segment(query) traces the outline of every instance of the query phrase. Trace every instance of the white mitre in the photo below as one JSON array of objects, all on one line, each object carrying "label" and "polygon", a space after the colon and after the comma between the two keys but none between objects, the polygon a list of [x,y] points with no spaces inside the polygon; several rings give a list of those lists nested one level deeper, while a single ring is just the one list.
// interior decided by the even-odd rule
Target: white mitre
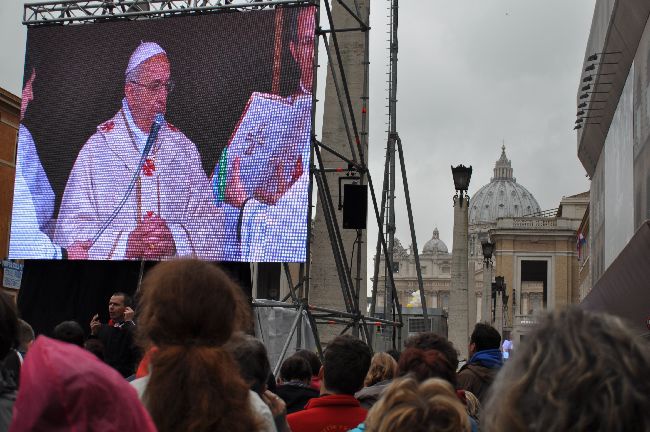
[{"label": "white mitre", "polygon": [[166,52],[161,46],[154,42],[142,42],[135,50],[131,56],[127,67],[125,73],[127,75],[138,67],[142,63],[148,59],[160,54],[166,54]]}]

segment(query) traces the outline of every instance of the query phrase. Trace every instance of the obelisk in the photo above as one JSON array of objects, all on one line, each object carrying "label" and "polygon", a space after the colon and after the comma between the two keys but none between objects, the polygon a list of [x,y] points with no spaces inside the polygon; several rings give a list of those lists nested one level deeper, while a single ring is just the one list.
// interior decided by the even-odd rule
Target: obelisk
[{"label": "obelisk", "polygon": [[[322,207],[320,197],[317,200],[315,219],[312,228],[311,259],[311,275],[309,295],[309,302],[317,306],[345,311],[345,305]],[[337,32],[338,42],[351,102],[359,133],[363,132],[362,117],[365,116],[365,126],[368,119],[368,109],[362,110],[364,90],[367,86],[365,70],[366,52],[368,40],[367,32],[355,31]],[[326,84],[323,118],[322,143],[349,158],[352,156],[339,101],[333,79],[331,65],[334,69],[344,107],[347,107],[339,66],[334,49],[334,45],[331,34],[328,38],[331,66],[326,64],[326,52],[319,52],[320,66],[328,68]],[[359,285],[360,312],[366,314],[366,231],[363,230],[361,241],[361,268],[357,271],[356,230],[344,230],[342,226],[342,213],[335,205],[335,211],[347,258],[349,264],[352,254],[352,248],[356,247],[351,267],[353,284],[357,286],[357,273],[361,278]],[[358,21],[336,1],[331,1],[333,21],[336,28],[360,28]],[[318,326],[321,342],[326,343],[341,332],[345,326],[331,323]],[[339,202],[339,177],[345,173],[326,173],[332,200],[335,204]],[[369,22],[370,0],[359,0],[354,2],[346,2],[356,13],[356,3],[359,7],[360,17],[367,25]],[[322,149],[322,158],[326,168],[347,168],[347,164],[339,158]],[[367,163],[367,134],[360,134],[360,141]],[[374,213],[368,209],[368,223],[374,223]],[[322,3],[320,10],[320,15],[326,18],[326,9]],[[346,112],[349,130],[352,131],[350,114]]]},{"label": "obelisk", "polygon": [[449,338],[459,352],[461,359],[466,358],[469,339],[468,300],[468,210],[469,202],[467,196],[461,195],[454,198],[454,219],[451,276],[451,287],[449,303],[448,330]]}]

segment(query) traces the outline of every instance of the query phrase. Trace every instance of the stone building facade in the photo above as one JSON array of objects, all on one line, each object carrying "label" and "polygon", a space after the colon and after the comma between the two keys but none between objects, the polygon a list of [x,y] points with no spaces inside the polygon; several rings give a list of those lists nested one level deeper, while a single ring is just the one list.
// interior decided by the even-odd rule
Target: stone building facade
[{"label": "stone building facade", "polygon": [[13,194],[18,130],[20,122],[20,109],[21,99],[17,96],[1,88],[0,89],[0,253],[2,260],[8,256],[10,226],[11,222],[11,212],[13,200]]},{"label": "stone building facade", "polygon": [[[579,276],[580,263],[577,254],[577,232],[583,220],[589,201],[589,192],[562,198],[557,209],[543,212],[533,194],[516,180],[511,163],[503,146],[501,154],[495,164],[491,180],[470,197],[468,238],[469,256],[469,288],[470,305],[467,318],[470,330],[477,321],[493,321],[492,313],[487,317],[482,317],[484,259],[481,245],[483,240],[489,239],[496,244],[490,278],[493,282],[495,276],[503,276],[506,283],[508,302],[504,308],[501,297],[494,313],[500,331],[511,332],[517,341],[527,332],[541,311],[580,301],[580,285],[588,275]],[[436,228],[431,238],[425,244],[420,255],[427,306],[448,311],[451,282],[451,255],[446,244],[441,239]],[[394,254],[394,276],[399,300],[403,306],[420,307],[417,277],[413,252],[396,240]],[[380,311],[384,300],[385,274],[379,273],[377,307]],[[488,310],[493,311],[494,302],[490,296]],[[380,269],[384,268],[383,256],[380,262]]]},{"label": "stone building facade", "polygon": [[494,275],[503,276],[506,284],[507,303],[497,304],[496,313],[501,315],[503,326],[501,330],[511,333],[516,344],[530,329],[536,322],[541,312],[579,303],[581,290],[580,269],[577,248],[577,233],[589,203],[589,191],[572,196],[563,197],[557,210],[546,215],[536,215],[523,217],[499,218],[494,228],[489,231],[490,240],[496,243],[494,257]]},{"label": "stone building facade", "polygon": [[[426,300],[428,308],[440,308],[448,312],[449,304],[449,295],[451,276],[451,255],[446,244],[439,237],[439,230],[435,228],[431,238],[425,244],[420,254],[420,261]],[[405,249],[396,237],[394,248],[394,270],[393,274],[400,304],[404,307],[421,307],[414,254],[411,246]],[[383,310],[386,279],[383,255],[380,260],[380,273],[378,278],[377,311]]]},{"label": "stone building facade", "polygon": [[474,285],[469,289],[474,291],[476,298],[476,312],[474,322],[486,320],[481,313],[484,261],[483,263],[482,242],[489,237],[489,231],[496,227],[498,218],[519,217],[541,213],[541,207],[531,192],[515,179],[511,160],[507,158],[505,145],[501,147],[502,152],[493,169],[493,176],[488,184],[484,185],[470,198],[469,217],[469,232],[468,236],[469,246],[469,283]]}]

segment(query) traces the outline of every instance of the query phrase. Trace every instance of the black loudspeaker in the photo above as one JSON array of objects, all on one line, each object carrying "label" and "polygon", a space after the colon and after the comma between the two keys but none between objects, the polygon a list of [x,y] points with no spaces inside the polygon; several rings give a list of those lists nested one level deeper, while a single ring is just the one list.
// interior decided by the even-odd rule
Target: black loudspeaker
[{"label": "black loudspeaker", "polygon": [[344,184],[343,193],[343,229],[366,229],[367,209],[367,198],[368,194],[367,185],[349,184]]}]

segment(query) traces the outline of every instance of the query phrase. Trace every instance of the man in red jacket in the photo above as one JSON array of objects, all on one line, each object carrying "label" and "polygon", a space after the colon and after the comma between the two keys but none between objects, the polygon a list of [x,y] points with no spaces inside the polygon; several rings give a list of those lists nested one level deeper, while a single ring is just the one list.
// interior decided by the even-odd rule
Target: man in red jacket
[{"label": "man in red jacket", "polygon": [[292,432],[344,432],[357,426],[365,420],[367,412],[354,397],[355,392],[362,388],[364,380],[370,366],[371,358],[371,351],[367,344],[349,335],[344,335],[336,338],[328,345],[324,355],[324,361],[319,373],[321,380],[321,397],[309,400],[304,410],[289,415],[287,419]]}]

